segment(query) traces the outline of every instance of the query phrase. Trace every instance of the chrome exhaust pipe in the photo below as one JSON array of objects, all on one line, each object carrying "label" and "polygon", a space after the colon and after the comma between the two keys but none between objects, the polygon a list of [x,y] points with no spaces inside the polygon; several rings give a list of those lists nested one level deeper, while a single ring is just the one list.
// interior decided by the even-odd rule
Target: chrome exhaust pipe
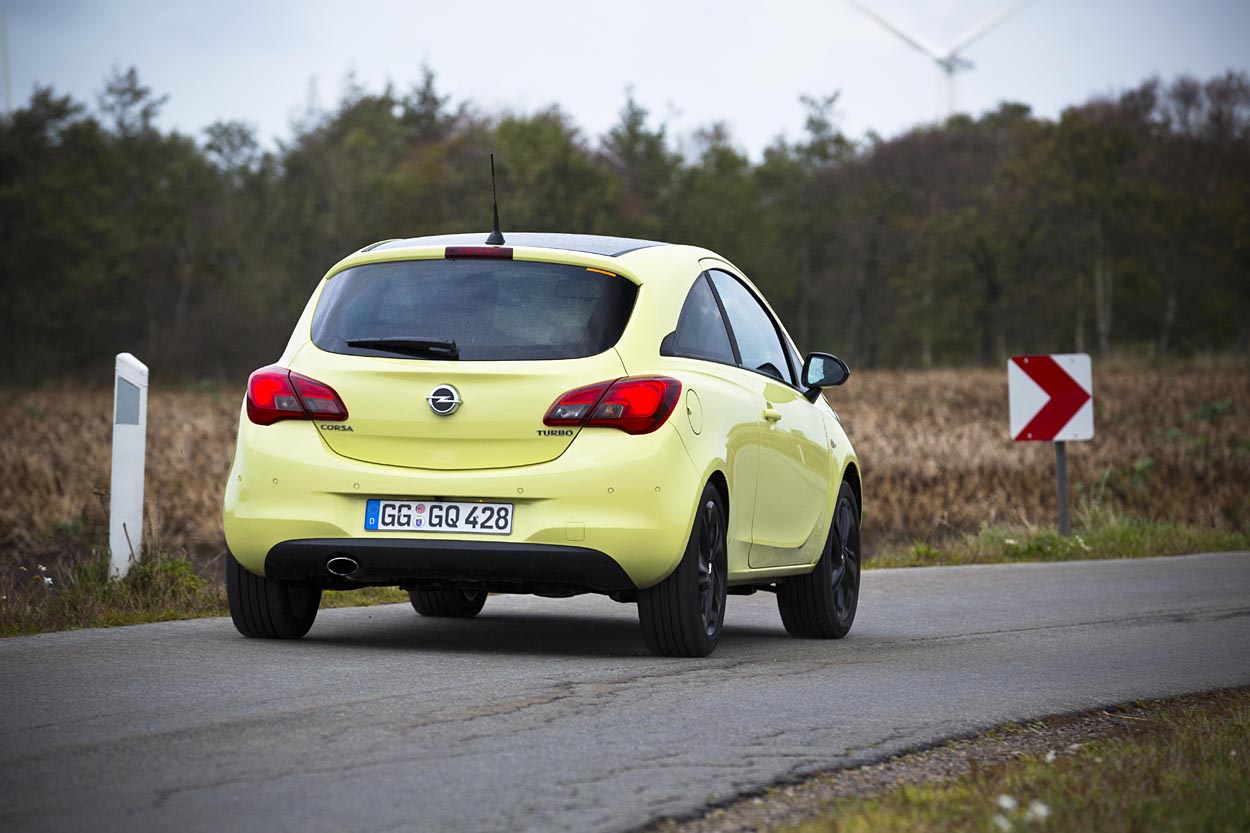
[{"label": "chrome exhaust pipe", "polygon": [[358,562],[353,558],[343,555],[338,555],[330,558],[326,563],[326,569],[332,574],[340,577],[347,578],[353,575],[359,570],[360,566]]}]

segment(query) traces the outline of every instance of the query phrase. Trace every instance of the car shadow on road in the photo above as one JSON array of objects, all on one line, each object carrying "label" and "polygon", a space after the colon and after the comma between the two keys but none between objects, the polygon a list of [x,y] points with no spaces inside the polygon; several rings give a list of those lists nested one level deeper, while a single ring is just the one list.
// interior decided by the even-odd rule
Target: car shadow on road
[{"label": "car shadow on road", "polygon": [[[582,657],[650,657],[635,617],[555,614],[546,612],[485,612],[474,619],[395,618],[390,617],[352,623],[346,628],[339,623],[314,628],[302,643],[324,647],[334,646],[391,651],[422,651],[451,654],[498,654]],[[752,642],[788,638],[783,630],[726,624],[721,643],[714,657],[750,650]]]},{"label": "car shadow on road", "polygon": [[314,629],[303,641],[322,646],[332,645],[381,650],[412,650],[445,653],[523,654],[557,656],[639,656],[647,653],[636,622],[622,618],[535,613],[485,612],[474,619],[440,619],[416,617],[354,625],[348,630],[337,628]]}]

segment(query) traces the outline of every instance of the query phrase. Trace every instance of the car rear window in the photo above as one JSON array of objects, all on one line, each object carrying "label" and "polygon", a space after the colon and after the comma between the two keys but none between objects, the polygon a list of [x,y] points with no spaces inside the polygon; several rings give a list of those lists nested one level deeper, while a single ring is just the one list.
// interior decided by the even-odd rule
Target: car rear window
[{"label": "car rear window", "polygon": [[347,344],[351,341],[370,339],[427,339],[454,341],[461,361],[574,359],[598,354],[612,347],[619,339],[633,309],[638,287],[626,278],[578,266],[525,261],[470,259],[383,262],[353,267],[330,278],[320,298],[312,323],[312,340],[319,348],[334,353],[402,358],[441,358],[409,355]]}]

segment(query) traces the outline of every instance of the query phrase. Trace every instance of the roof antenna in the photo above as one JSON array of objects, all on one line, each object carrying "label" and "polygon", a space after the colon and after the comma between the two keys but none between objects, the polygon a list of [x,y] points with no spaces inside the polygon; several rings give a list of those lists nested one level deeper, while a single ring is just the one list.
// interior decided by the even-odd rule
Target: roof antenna
[{"label": "roof antenna", "polygon": [[492,152],[490,157],[492,184],[493,212],[493,229],[491,233],[485,241],[487,245],[503,245],[505,241],[500,229],[500,225],[497,199],[495,179],[494,156]]}]

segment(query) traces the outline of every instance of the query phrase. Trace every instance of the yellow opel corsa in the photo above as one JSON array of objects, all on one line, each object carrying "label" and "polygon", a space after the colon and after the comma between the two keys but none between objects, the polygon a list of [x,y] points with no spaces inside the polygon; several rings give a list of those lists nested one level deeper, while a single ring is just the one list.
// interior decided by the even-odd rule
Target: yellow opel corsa
[{"label": "yellow opel corsa", "polygon": [[638,605],[643,640],[653,653],[671,656],[707,656],[719,643],[727,595],[775,591],[784,627],[798,637],[841,638],[851,629],[859,596],[861,480],[856,453],[820,390],[847,380],[848,366],[832,354],[800,355],[763,296],[734,264],[703,248],[613,237],[514,232],[503,245],[486,245],[486,233],[394,240],[371,245],[337,263],[316,287],[279,362],[251,374],[224,500],[228,599],[234,624],[246,637],[299,638],[311,628],[323,590],[398,585],[423,616],[473,617],[493,592],[561,597],[591,592]]}]

